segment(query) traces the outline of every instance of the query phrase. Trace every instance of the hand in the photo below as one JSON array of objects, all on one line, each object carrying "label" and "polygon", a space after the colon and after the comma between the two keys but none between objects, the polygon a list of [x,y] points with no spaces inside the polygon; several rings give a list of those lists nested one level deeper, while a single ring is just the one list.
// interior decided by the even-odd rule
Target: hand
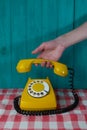
[{"label": "hand", "polygon": [[[83,40],[87,39],[87,22],[85,23],[79,27],[70,32],[63,35],[59,37],[54,40],[47,42],[43,43],[37,48],[32,52],[32,54],[36,54],[39,53],[38,57],[36,58],[41,58],[49,60],[53,60],[55,61],[59,60],[59,59],[61,56],[63,52],[66,48],[79,42]],[[52,67],[52,64],[51,66],[50,62],[45,62],[40,65],[45,66],[46,64],[46,67]]]},{"label": "hand", "polygon": [[[36,58],[42,58],[43,59],[56,61],[59,60],[59,59],[61,56],[65,48],[62,44],[62,40],[59,38],[60,39],[56,39],[48,42],[43,43],[33,51],[32,50],[32,54],[36,54],[39,53],[38,57]],[[41,65],[41,66],[52,67],[51,63],[49,62],[43,62]]]}]

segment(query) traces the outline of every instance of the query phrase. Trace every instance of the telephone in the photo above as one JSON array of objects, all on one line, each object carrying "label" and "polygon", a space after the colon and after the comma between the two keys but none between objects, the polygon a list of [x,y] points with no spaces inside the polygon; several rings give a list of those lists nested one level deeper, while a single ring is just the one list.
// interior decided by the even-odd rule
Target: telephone
[{"label": "telephone", "polygon": [[[21,113],[22,114],[30,115],[32,113],[33,115],[39,113],[39,115],[44,113],[44,111],[46,115],[47,114],[66,112],[67,110],[71,110],[72,107],[70,105],[66,111],[66,107],[65,109],[58,109],[57,102],[56,98],[55,93],[52,86],[50,81],[48,77],[45,79],[33,79],[29,78],[26,84],[21,96],[15,98],[14,101],[14,106],[17,112]],[[31,70],[32,64],[40,64],[45,61],[49,61],[48,60],[40,59],[24,59],[19,61],[16,68],[19,73],[23,73],[28,72]],[[50,61],[53,66],[53,69],[54,73],[60,76],[64,77],[68,75],[68,67],[65,65],[61,63],[53,61]],[[75,98],[79,99],[78,98],[78,97],[75,93],[74,91]],[[75,108],[76,104],[76,102],[74,105]]]}]

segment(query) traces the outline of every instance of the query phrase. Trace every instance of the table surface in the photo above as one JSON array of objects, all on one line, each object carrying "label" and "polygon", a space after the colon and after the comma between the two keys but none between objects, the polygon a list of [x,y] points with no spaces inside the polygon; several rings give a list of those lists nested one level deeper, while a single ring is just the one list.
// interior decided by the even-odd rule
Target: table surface
[{"label": "table surface", "polygon": [[[73,110],[69,112],[61,114],[48,115],[42,116],[30,116],[22,115],[16,112],[13,105],[13,101],[16,96],[21,95],[22,91],[22,89],[0,89],[0,130],[87,130],[87,90],[76,90],[80,99],[79,105]],[[72,95],[70,90],[62,89],[58,89],[60,90],[55,90],[56,96],[57,96],[57,100],[60,105],[64,106],[71,103],[73,100]]]}]

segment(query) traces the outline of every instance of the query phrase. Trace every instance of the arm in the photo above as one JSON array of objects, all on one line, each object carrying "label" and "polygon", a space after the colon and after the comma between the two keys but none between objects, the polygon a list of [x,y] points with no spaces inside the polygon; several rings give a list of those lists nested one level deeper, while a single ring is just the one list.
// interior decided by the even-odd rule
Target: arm
[{"label": "arm", "polygon": [[56,39],[56,41],[58,40],[62,40],[65,41],[61,44],[66,48],[81,41],[87,39],[87,22],[85,23],[79,27],[70,32],[63,35]]}]

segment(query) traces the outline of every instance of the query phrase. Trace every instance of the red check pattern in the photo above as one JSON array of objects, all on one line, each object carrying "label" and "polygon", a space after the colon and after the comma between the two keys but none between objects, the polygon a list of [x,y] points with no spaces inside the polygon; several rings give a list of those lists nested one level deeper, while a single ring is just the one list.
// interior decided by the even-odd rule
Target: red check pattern
[{"label": "red check pattern", "polygon": [[[78,106],[72,111],[66,113],[54,115],[40,116],[27,116],[18,114],[14,109],[13,102],[14,98],[19,95],[21,95],[22,89],[0,89],[0,130],[87,130],[87,90],[77,90],[78,96],[79,94],[80,101]],[[60,89],[59,90],[55,90],[57,97],[59,106],[60,105],[65,106],[71,103],[72,103],[73,99],[70,90]]]}]

